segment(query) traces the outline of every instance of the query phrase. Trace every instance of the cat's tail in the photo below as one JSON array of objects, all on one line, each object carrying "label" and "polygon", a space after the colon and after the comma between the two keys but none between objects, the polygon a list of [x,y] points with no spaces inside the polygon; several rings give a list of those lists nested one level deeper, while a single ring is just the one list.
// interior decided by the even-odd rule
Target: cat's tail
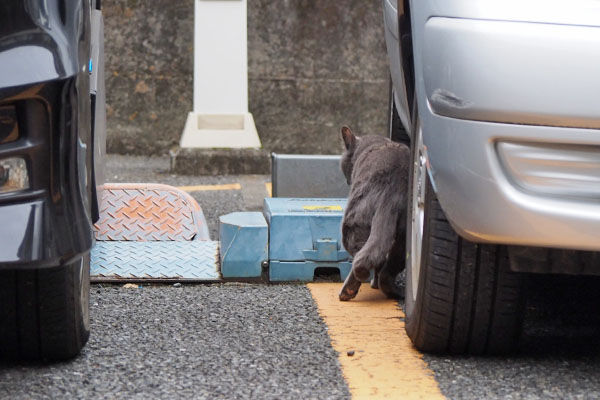
[{"label": "cat's tail", "polygon": [[357,279],[364,281],[368,279],[371,270],[383,265],[394,244],[398,222],[402,211],[399,206],[404,199],[401,201],[384,201],[376,211],[372,220],[370,233],[367,241],[363,247],[356,254],[353,261],[352,271]]}]

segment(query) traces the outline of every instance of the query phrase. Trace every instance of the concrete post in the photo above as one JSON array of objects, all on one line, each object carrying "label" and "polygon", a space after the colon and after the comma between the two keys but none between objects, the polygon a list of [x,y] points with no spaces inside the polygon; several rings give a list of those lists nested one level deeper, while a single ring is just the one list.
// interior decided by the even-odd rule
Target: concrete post
[{"label": "concrete post", "polygon": [[247,0],[195,0],[194,65],[194,94],[193,111],[189,113],[180,144],[181,148],[257,148],[261,146],[252,115],[248,111],[247,25]]}]

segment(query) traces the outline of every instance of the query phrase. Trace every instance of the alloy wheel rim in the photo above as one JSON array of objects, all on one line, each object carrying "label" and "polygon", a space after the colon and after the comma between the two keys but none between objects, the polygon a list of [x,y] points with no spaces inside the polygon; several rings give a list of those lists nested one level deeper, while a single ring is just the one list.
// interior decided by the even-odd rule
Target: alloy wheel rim
[{"label": "alloy wheel rim", "polygon": [[420,272],[422,251],[424,216],[426,176],[426,161],[421,128],[419,124],[416,130],[415,145],[416,156],[414,161],[412,181],[411,212],[411,252],[410,257],[413,301],[416,301]]},{"label": "alloy wheel rim", "polygon": [[90,327],[89,308],[89,298],[90,284],[89,271],[90,265],[86,263],[83,257],[81,258],[79,271],[80,277],[80,302],[82,309],[83,325],[85,330],[89,331]]}]

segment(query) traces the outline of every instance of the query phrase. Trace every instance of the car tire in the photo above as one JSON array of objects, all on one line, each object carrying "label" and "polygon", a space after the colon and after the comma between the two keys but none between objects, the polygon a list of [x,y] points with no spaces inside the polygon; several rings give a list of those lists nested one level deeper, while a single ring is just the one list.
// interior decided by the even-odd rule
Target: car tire
[{"label": "car tire", "polygon": [[89,254],[73,263],[55,267],[39,269],[4,270],[0,271],[0,342],[0,355],[2,359],[48,360],[60,360],[72,358],[79,354],[89,337],[90,331],[89,308]]},{"label": "car tire", "polygon": [[510,271],[506,246],[473,243],[460,237],[450,225],[433,189],[428,175],[419,117],[414,118],[413,141],[409,182],[409,196],[407,218],[407,270],[405,308],[407,333],[418,350],[423,352],[479,355],[484,354],[505,354],[515,349],[521,330],[524,305],[524,275]]}]

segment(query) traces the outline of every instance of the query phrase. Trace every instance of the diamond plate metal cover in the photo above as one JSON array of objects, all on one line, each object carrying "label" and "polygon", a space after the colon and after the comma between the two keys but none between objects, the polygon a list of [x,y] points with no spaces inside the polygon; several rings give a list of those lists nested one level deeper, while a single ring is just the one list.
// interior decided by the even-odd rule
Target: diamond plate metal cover
[{"label": "diamond plate metal cover", "polygon": [[158,184],[108,184],[104,186],[99,220],[95,227],[96,240],[101,241],[169,241],[210,240],[208,229],[201,207],[189,194],[171,186]]},{"label": "diamond plate metal cover", "polygon": [[219,241],[195,241],[153,241],[143,242],[123,241],[117,242],[113,241],[97,242],[91,253],[91,282],[97,282],[131,280],[162,280],[166,279],[200,281],[218,281],[222,279],[219,269],[218,255]]}]

